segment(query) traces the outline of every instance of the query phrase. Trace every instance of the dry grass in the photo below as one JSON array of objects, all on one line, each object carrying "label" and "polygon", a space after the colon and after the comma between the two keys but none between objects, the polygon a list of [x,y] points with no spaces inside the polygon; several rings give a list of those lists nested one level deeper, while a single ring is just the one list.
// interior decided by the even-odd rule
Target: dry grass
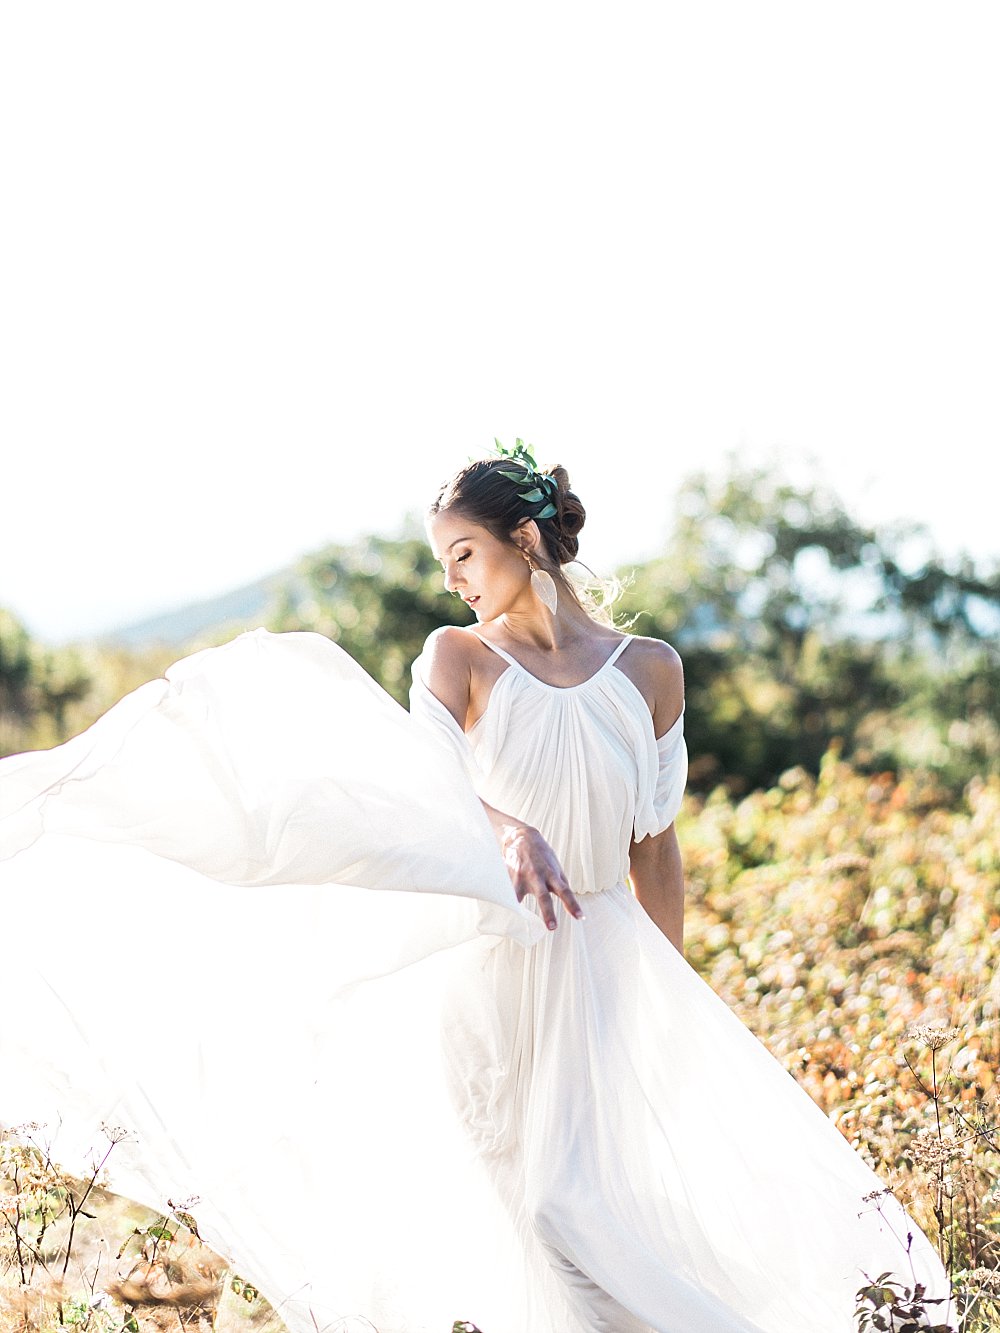
[{"label": "dry grass", "polygon": [[[744,1023],[759,1035],[897,1194],[938,1247],[958,1290],[962,1333],[998,1333],[1000,1318],[1000,780],[976,780],[957,803],[926,777],[869,776],[855,771],[830,754],[817,781],[797,769],[774,788],[734,802],[723,793],[687,804],[680,826],[689,880],[688,949],[690,959]],[[233,1276],[177,1214],[155,1216],[87,1181],[68,1181],[43,1154],[18,1158],[18,1141],[0,1139],[0,1260],[0,1333],[138,1333],[214,1329],[232,1333],[280,1333],[280,1321],[259,1295]],[[38,1251],[38,1259],[11,1246],[15,1224]],[[9,1206],[10,1196],[23,1196],[22,1219]]]},{"label": "dry grass", "polygon": [[186,1333],[282,1333],[283,1324],[257,1290],[228,1270],[228,1264],[198,1238],[195,1218],[184,1208],[155,1213],[106,1189],[100,1182],[101,1169],[85,1180],[66,1175],[49,1157],[40,1126],[27,1126],[0,1135],[0,1333]]}]

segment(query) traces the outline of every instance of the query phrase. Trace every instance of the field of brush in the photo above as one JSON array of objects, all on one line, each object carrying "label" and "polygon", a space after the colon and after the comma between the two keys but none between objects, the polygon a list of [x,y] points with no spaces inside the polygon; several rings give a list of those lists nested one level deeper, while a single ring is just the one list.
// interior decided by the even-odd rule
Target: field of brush
[{"label": "field of brush", "polygon": [[[816,780],[801,770],[788,771],[774,788],[734,801],[722,792],[688,800],[679,823],[688,879],[687,956],[715,990],[831,1117],[933,1239],[953,1277],[963,1333],[1000,1330],[1000,1133],[997,1100],[1000,1036],[1000,780],[973,780],[958,797],[923,776],[862,775],[829,753]],[[0,1331],[104,1333],[212,1327],[227,1330],[281,1328],[247,1274],[234,1274],[197,1239],[196,1208],[151,1215],[93,1185],[68,1179],[36,1144],[10,1135],[0,1139]],[[931,1328],[906,1314],[903,1294],[874,1286],[859,1307],[859,1329]]]}]

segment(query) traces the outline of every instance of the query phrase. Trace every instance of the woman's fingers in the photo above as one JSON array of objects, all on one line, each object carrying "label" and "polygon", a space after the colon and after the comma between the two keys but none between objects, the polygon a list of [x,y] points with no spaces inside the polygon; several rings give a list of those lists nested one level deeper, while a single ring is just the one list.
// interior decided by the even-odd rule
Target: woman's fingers
[{"label": "woman's fingers", "polygon": [[565,883],[561,885],[544,886],[535,894],[541,913],[546,924],[549,929],[556,929],[557,921],[552,894],[558,897],[570,914],[578,920],[584,919],[584,914],[576,898]]},{"label": "woman's fingers", "polygon": [[548,889],[546,878],[529,862],[521,862],[512,868],[512,876],[516,895],[519,902],[530,896],[536,900],[541,915],[548,929],[554,929],[557,923],[551,895]]},{"label": "woman's fingers", "polygon": [[553,872],[548,876],[547,888],[550,893],[556,895],[573,917],[577,919],[583,919],[584,913],[570,887],[561,866],[553,859]]},{"label": "woman's fingers", "polygon": [[540,913],[548,930],[554,930],[557,926],[557,921],[551,896],[544,887],[535,895],[538,904]]},{"label": "woman's fingers", "polygon": [[584,912],[579,902],[568,886],[568,884],[564,884],[563,888],[555,890],[558,896],[566,908],[575,919],[584,920]]},{"label": "woman's fingers", "polygon": [[510,831],[504,840],[504,853],[519,902],[529,895],[535,898],[542,918],[549,929],[555,929],[558,923],[552,895],[558,898],[574,917],[582,919],[583,913],[551,848],[538,831],[524,825]]},{"label": "woman's fingers", "polygon": [[541,914],[548,929],[555,929],[558,923],[552,895],[559,899],[572,916],[578,919],[583,919],[583,913],[560,868],[556,865],[554,870],[550,868],[544,876],[537,879],[529,890],[536,899]]}]

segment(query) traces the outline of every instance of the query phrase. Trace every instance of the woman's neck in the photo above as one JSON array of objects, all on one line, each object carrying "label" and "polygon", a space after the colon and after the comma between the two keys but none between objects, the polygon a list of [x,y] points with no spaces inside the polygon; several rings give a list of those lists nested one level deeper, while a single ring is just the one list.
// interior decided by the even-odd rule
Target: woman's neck
[{"label": "woman's neck", "polygon": [[[516,642],[527,645],[539,651],[561,651],[577,645],[583,640],[591,638],[598,627],[581,607],[571,604],[567,606],[560,605],[554,616],[546,611],[511,611],[500,616],[494,623],[501,632]],[[570,600],[565,594],[560,598],[561,602]]]}]

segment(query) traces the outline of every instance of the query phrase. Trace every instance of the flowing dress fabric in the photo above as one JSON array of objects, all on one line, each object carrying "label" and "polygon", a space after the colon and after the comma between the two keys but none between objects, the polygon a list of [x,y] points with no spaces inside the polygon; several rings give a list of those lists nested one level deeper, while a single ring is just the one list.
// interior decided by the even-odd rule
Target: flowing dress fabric
[{"label": "flowing dress fabric", "polygon": [[[201,1231],[267,1293],[292,1329],[442,1330],[470,1318],[487,1333],[848,1333],[861,1272],[911,1272],[942,1296],[947,1282],[931,1247],[892,1200],[864,1201],[880,1184],[822,1113],[681,959],[627,889],[629,842],[667,829],[678,810],[686,766],[681,719],[658,742],[643,697],[616,663],[628,639],[590,680],[564,690],[543,684],[509,657],[484,714],[466,737],[427,687],[417,660],[410,715],[391,702],[345,654],[318,636],[256,633],[182,662],[60,750],[0,762],[3,911],[24,936],[2,961],[20,1019],[0,1027],[0,1122],[50,1119],[56,1157],[82,1155],[104,1120],[132,1131],[111,1157],[112,1184],[154,1205],[195,1193]],[[553,844],[587,917],[545,933],[532,908],[517,905],[477,795],[534,823]]]}]

